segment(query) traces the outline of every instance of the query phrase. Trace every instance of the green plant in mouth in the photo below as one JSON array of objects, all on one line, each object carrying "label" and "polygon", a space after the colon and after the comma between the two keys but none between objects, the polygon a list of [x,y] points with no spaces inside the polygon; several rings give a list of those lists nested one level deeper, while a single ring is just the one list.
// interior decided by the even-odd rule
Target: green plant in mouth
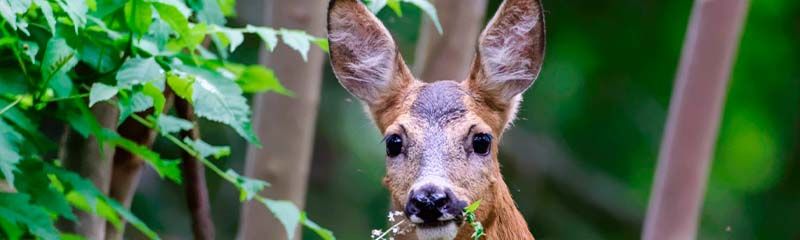
[{"label": "green plant in mouth", "polygon": [[485,232],[482,225],[476,218],[475,212],[481,204],[481,199],[472,203],[466,207],[464,209],[465,221],[475,230],[471,236],[472,240],[479,240],[483,236],[485,236]]}]

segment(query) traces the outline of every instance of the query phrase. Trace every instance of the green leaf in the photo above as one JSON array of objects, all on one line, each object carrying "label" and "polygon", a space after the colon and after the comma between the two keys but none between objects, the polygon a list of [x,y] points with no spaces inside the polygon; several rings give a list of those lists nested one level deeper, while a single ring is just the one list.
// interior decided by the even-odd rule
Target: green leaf
[{"label": "green leaf", "polygon": [[278,43],[277,32],[273,29],[265,27],[260,27],[249,25],[247,25],[245,30],[251,33],[255,33],[264,41],[266,48],[270,51],[274,51],[274,50]]},{"label": "green leaf", "polygon": [[197,0],[195,1],[190,1],[190,5],[195,11],[200,22],[209,24],[213,24],[221,26],[225,25],[226,21],[225,17],[219,4],[216,0]]},{"label": "green leaf", "polygon": [[8,193],[0,192],[0,218],[1,218],[10,223],[20,224],[24,226],[36,237],[47,240],[52,239],[59,239],[59,232],[54,226],[52,219],[49,216],[46,210],[39,206],[30,203],[30,196],[23,193]]},{"label": "green leaf", "polygon": [[14,172],[17,171],[16,165],[18,164],[21,159],[21,155],[19,153],[19,146],[23,141],[23,137],[10,126],[0,119],[0,171],[8,183],[12,186],[14,186]]},{"label": "green leaf", "polygon": [[402,9],[400,5],[400,0],[388,0],[386,4],[387,4],[387,6],[395,12],[395,14],[401,17],[402,17]]},{"label": "green leaf", "polygon": [[367,8],[374,14],[378,14],[378,12],[384,8],[387,4],[387,0],[370,0],[370,1],[366,3]]},{"label": "green leaf", "polygon": [[283,201],[267,199],[259,199],[274,215],[283,225],[289,239],[294,239],[294,234],[298,224],[301,219],[301,214],[300,210],[296,206],[296,205],[289,201]]},{"label": "green leaf", "polygon": [[222,12],[225,17],[235,17],[236,15],[236,0],[217,0],[219,5]]},{"label": "green leaf", "polygon": [[434,6],[429,1],[425,0],[403,0],[401,1],[406,2],[416,6],[419,8],[429,16],[433,22],[438,32],[441,34],[443,33],[443,30],[438,18],[437,12]]},{"label": "green leaf", "polygon": [[12,9],[11,5],[10,4],[7,0],[0,0],[0,16],[2,16],[5,21],[11,26],[13,30],[17,30],[16,21],[16,14]]},{"label": "green leaf", "polygon": [[56,20],[54,16],[52,7],[48,1],[46,0],[33,0],[33,1],[39,8],[44,16],[48,26],[53,34],[57,33],[56,32]]},{"label": "green leaf", "polygon": [[218,73],[204,69],[183,65],[179,65],[175,67],[194,76],[192,101],[196,115],[207,119],[225,124],[231,127],[241,136],[250,142],[257,145],[260,144],[258,139],[252,131],[252,127],[250,117],[250,108],[246,100],[242,95],[242,91],[234,81],[227,79]]},{"label": "green leaf", "polygon": [[242,31],[240,30],[222,27],[217,27],[219,30],[225,37],[228,42],[229,48],[229,52],[233,53],[237,47],[241,45],[244,41],[244,37]]},{"label": "green leaf", "polygon": [[165,75],[163,70],[160,65],[156,62],[154,58],[129,58],[120,68],[116,75],[117,82],[117,86],[121,88],[129,88],[133,86],[148,83],[152,83],[160,89],[164,89],[164,85]]},{"label": "green leaf", "polygon": [[315,38],[312,42],[325,52],[329,52],[329,43],[327,39],[325,38]]},{"label": "green leaf", "polygon": [[39,46],[36,42],[30,41],[20,41],[20,49],[22,49],[24,54],[26,55],[31,62],[31,63],[36,64],[36,56],[39,50]]},{"label": "green leaf", "polygon": [[309,35],[303,31],[295,30],[281,29],[280,32],[283,42],[287,44],[291,48],[299,52],[301,55],[304,61],[307,61],[307,57],[310,46],[309,42],[314,40],[315,38]]},{"label": "green leaf", "polygon": [[154,115],[159,116],[163,111],[164,107],[166,103],[166,99],[161,89],[157,88],[153,83],[148,83],[143,86],[142,93],[151,98],[153,102],[154,111]]},{"label": "green leaf", "polygon": [[189,101],[190,102],[192,101],[194,77],[181,72],[172,71],[168,75],[167,79],[167,83],[173,91],[177,96]]},{"label": "green leaf", "polygon": [[183,119],[167,115],[160,115],[157,119],[157,124],[159,131],[162,135],[167,135],[172,133],[176,133],[183,130],[189,130],[195,127],[193,123]]},{"label": "green leaf", "polygon": [[86,25],[87,21],[87,14],[89,9],[86,0],[55,0],[58,4],[67,14],[69,18],[72,22],[74,26],[75,33],[78,33],[78,30]]},{"label": "green leaf", "polygon": [[181,183],[181,173],[178,160],[169,160],[161,159],[158,153],[154,152],[147,147],[138,144],[120,136],[117,133],[107,129],[103,129],[101,138],[129,152],[141,157],[158,173],[161,178],[165,177],[179,184]]},{"label": "green leaf", "polygon": [[479,200],[472,203],[464,209],[465,212],[470,213],[474,213],[480,205],[481,204],[481,200]]},{"label": "green leaf", "polygon": [[23,192],[30,195],[33,203],[46,209],[50,212],[69,220],[75,221],[76,217],[73,213],[71,208],[67,200],[64,196],[55,186],[51,185],[51,182],[46,172],[41,170],[44,169],[44,162],[37,160],[26,160],[19,165],[20,171],[25,176],[18,179],[16,187],[19,192]]},{"label": "green leaf", "polygon": [[54,37],[49,40],[45,51],[41,69],[42,77],[46,83],[56,75],[65,73],[72,69],[78,62],[77,52],[69,46],[63,38]]},{"label": "green leaf", "polygon": [[226,175],[235,179],[236,183],[235,182],[236,187],[240,190],[240,201],[250,200],[266,187],[270,185],[267,182],[255,179],[248,178],[240,175],[232,169],[230,169],[225,172]]},{"label": "green leaf", "polygon": [[152,5],[155,7],[161,19],[165,22],[182,38],[188,37],[190,34],[190,30],[189,23],[185,15],[176,7],[172,5],[163,3],[153,3]]},{"label": "green leaf", "polygon": [[108,100],[115,96],[118,93],[119,89],[115,87],[106,85],[102,83],[94,83],[91,87],[90,91],[89,100],[89,107],[92,107],[95,103]]},{"label": "green leaf", "polygon": [[72,172],[59,168],[48,165],[44,170],[52,176],[50,181],[57,185],[64,185],[63,190],[65,194],[76,202],[70,202],[76,207],[105,218],[106,220],[119,222],[119,218],[109,210],[112,210],[136,228],[146,236],[151,239],[159,239],[155,232],[147,226],[139,219],[119,203],[103,194],[95,187],[93,183]]},{"label": "green leaf", "polygon": [[71,95],[74,87],[72,81],[66,73],[60,73],[62,74],[55,75],[47,85],[53,90],[56,97],[67,97]]},{"label": "green leaf", "polygon": [[236,81],[241,87],[244,92],[251,93],[270,91],[286,95],[291,95],[292,93],[281,84],[272,70],[259,65],[252,65],[245,68],[245,69]]},{"label": "green leaf", "polygon": [[197,151],[202,158],[208,158],[210,155],[217,159],[229,156],[231,152],[230,147],[226,146],[218,147],[220,146],[213,146],[207,143],[200,139],[194,140],[186,137],[183,141]]},{"label": "green leaf", "polygon": [[320,226],[311,220],[307,218],[306,214],[307,213],[303,212],[301,217],[302,219],[302,224],[306,227],[310,229],[315,232],[318,236],[324,240],[334,240],[336,239],[332,232],[331,231]]},{"label": "green leaf", "polygon": [[132,32],[141,37],[142,34],[147,33],[149,27],[153,20],[152,15],[152,9],[151,4],[142,0],[132,0],[127,2],[124,8],[125,19],[128,26],[132,31]]}]

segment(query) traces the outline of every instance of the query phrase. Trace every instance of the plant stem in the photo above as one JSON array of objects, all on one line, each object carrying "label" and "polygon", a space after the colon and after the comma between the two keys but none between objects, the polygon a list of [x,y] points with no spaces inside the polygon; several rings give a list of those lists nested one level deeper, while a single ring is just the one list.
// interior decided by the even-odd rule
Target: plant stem
[{"label": "plant stem", "polygon": [[403,219],[388,229],[379,236],[373,239],[378,240],[383,239],[386,235],[394,229],[398,227],[406,221],[407,220]]},{"label": "plant stem", "polygon": [[23,97],[22,96],[18,96],[16,100],[8,105],[2,109],[0,109],[0,115],[1,115],[7,111],[9,110],[20,102],[22,102],[21,101]]}]

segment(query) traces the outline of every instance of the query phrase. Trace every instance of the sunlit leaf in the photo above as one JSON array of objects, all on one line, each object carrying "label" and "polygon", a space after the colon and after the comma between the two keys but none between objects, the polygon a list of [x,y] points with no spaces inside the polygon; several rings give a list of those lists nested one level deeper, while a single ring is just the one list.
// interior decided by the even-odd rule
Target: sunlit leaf
[{"label": "sunlit leaf", "polygon": [[130,58],[122,65],[116,75],[117,82],[117,86],[121,88],[127,88],[136,85],[148,83],[152,83],[160,89],[164,89],[164,81],[165,75],[163,70],[153,58]]},{"label": "sunlit leaf", "polygon": [[241,87],[244,92],[252,93],[270,91],[287,95],[293,94],[281,84],[272,70],[259,65],[253,65],[245,68],[244,70],[236,81]]},{"label": "sunlit leaf", "polygon": [[93,106],[96,102],[104,101],[112,98],[118,93],[119,89],[113,86],[109,86],[102,83],[94,83],[91,87],[90,91],[89,100],[89,107]]},{"label": "sunlit leaf", "polygon": [[278,200],[264,199],[259,199],[259,201],[265,205],[283,225],[289,240],[290,239],[294,239],[294,234],[297,227],[300,222],[301,218],[301,213],[295,204],[289,201]]},{"label": "sunlit leaf", "polygon": [[16,165],[21,159],[19,152],[19,145],[23,140],[22,136],[9,125],[0,119],[0,171],[8,183],[12,186],[14,186],[14,172],[17,170]]},{"label": "sunlit leaf", "polygon": [[72,22],[74,26],[75,32],[77,33],[79,29],[84,27],[87,22],[87,15],[89,8],[86,0],[56,0],[61,9],[65,11]]},{"label": "sunlit leaf", "polygon": [[225,172],[225,174],[235,179],[237,188],[240,190],[240,201],[249,201],[254,197],[262,190],[269,185],[267,182],[242,176],[233,170],[230,169]]},{"label": "sunlit leaf", "polygon": [[283,42],[293,49],[300,53],[304,61],[307,61],[307,57],[310,46],[309,42],[314,40],[315,38],[309,35],[303,31],[295,30],[281,29],[280,33],[282,37]]},{"label": "sunlit leaf", "polygon": [[151,4],[142,0],[132,0],[127,2],[124,8],[125,19],[128,26],[132,31],[134,33],[141,37],[141,35],[147,32],[151,23],[153,22],[152,13],[152,9]]},{"label": "sunlit leaf", "polygon": [[231,152],[230,147],[226,146],[213,146],[207,143],[200,139],[194,140],[187,138],[186,137],[183,141],[197,151],[202,158],[207,158],[211,156],[218,159],[224,157],[229,156]]}]

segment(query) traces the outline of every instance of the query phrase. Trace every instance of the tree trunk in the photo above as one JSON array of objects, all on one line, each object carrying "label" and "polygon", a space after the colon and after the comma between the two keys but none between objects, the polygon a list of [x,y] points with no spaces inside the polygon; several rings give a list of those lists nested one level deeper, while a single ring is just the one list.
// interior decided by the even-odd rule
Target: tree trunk
[{"label": "tree trunk", "polygon": [[[187,203],[192,218],[192,227],[194,239],[201,240],[211,240],[215,238],[215,226],[212,221],[210,211],[210,204],[205,175],[205,169],[200,161],[185,151],[182,154],[181,168]],[[176,111],[179,117],[194,123],[195,127],[187,131],[181,131],[181,139],[189,138],[195,140],[200,139],[200,131],[199,126],[196,122],[192,107],[185,99],[175,99],[175,105]]]},{"label": "tree trunk", "polygon": [[[126,208],[130,208],[131,203],[141,177],[141,172],[145,163],[141,158],[119,147],[115,151],[111,175],[111,180],[109,192],[109,196],[119,202]],[[118,133],[123,137],[149,148],[153,143],[156,137],[156,131],[141,124],[133,119],[129,118],[117,128]],[[106,239],[117,240],[123,239],[125,228],[124,224],[123,228],[118,230],[111,225],[106,225]],[[170,110],[173,100],[173,96],[171,90],[167,89],[164,94],[167,100],[164,109],[164,113]],[[152,114],[153,108],[144,112],[135,114],[145,117]],[[124,219],[120,219],[125,223]]]},{"label": "tree trunk", "polygon": [[[304,205],[308,175],[311,159],[317,109],[321,84],[323,58],[324,54],[318,49],[312,48],[308,56],[308,62],[304,62],[300,55],[283,44],[276,49],[275,56],[280,56],[267,61],[263,53],[259,60],[273,68],[276,75],[286,87],[294,92],[294,96],[290,97],[269,93],[256,95],[254,102],[254,129],[263,143],[263,148],[249,147],[247,154],[245,172],[247,176],[268,181],[272,185],[263,192],[268,198],[290,200],[302,209]],[[265,12],[272,15],[271,25],[267,18],[262,22],[276,28],[302,29],[315,36],[322,36],[324,31],[327,0],[276,0],[267,2]],[[243,205],[239,235],[243,239],[286,239],[286,234],[281,223],[260,203],[253,201]]]},{"label": "tree trunk", "polygon": [[438,11],[438,15],[443,28],[443,34],[439,34],[429,19],[424,21],[416,51],[414,65],[414,71],[417,77],[428,82],[439,80],[453,80],[460,81],[465,79],[474,56],[478,38],[483,25],[488,0],[435,0],[434,4]]},{"label": "tree trunk", "polygon": [[[96,137],[92,136],[85,138],[74,130],[68,129],[64,134],[60,156],[66,169],[71,170],[92,181],[97,188],[106,195],[109,190],[112,161],[115,151],[114,147],[107,144],[100,145]],[[65,221],[60,221],[61,231],[73,233],[83,236],[88,239],[105,239],[106,220],[96,215],[77,210],[76,215],[79,219],[75,222]],[[117,126],[119,113],[118,109],[114,105],[104,102],[95,104],[90,110],[101,126],[105,128],[113,129]]]},{"label": "tree trunk", "polygon": [[675,239],[695,239],[698,225],[698,219],[707,184],[709,167],[717,137],[720,119],[724,103],[730,74],[747,8],[747,0],[704,0],[695,1],[670,106],[668,120],[661,147],[655,180],[648,209],[643,236],[644,240]]}]

